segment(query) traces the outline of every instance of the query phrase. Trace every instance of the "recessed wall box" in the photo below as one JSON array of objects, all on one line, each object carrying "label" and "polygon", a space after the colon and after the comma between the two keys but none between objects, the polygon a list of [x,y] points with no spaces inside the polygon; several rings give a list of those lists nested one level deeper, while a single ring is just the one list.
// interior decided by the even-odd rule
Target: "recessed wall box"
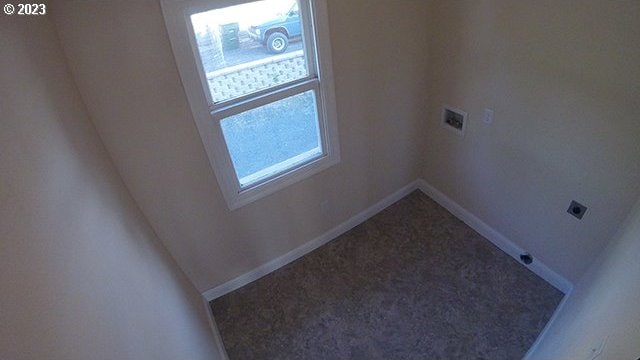
[{"label": "recessed wall box", "polygon": [[441,121],[443,126],[453,131],[460,136],[464,136],[465,131],[467,123],[467,118],[468,116],[466,112],[462,110],[446,105],[444,105],[443,108]]}]

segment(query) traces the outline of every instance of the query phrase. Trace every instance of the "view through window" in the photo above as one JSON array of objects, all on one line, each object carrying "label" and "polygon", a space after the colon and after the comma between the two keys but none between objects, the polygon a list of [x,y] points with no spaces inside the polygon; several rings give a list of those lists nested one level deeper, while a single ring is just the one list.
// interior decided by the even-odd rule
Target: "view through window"
[{"label": "view through window", "polygon": [[234,168],[237,180],[241,188],[253,185],[320,157],[324,154],[321,132],[321,115],[318,110],[319,98],[319,87],[313,46],[306,46],[311,41],[305,32],[305,20],[298,0],[264,0],[192,14],[190,18],[201,63],[201,70],[208,86],[210,103],[213,117],[218,121]]}]

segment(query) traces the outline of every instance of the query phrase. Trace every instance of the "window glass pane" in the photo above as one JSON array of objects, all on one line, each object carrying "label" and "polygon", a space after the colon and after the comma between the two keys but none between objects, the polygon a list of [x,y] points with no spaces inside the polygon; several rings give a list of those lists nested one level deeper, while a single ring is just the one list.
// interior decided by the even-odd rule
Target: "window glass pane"
[{"label": "window glass pane", "polygon": [[322,155],[322,149],[316,109],[316,99],[313,91],[309,91],[223,119],[221,125],[223,133],[239,182],[243,187],[279,173]]},{"label": "window glass pane", "polygon": [[190,17],[212,100],[216,103],[235,98],[305,77],[309,74],[302,37],[302,19],[299,13],[299,5],[297,0],[263,0],[194,14]]}]

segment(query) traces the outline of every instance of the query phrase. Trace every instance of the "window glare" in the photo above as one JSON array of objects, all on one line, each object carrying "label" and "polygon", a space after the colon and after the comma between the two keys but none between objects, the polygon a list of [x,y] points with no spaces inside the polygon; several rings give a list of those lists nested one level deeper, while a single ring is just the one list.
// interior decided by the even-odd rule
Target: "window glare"
[{"label": "window glare", "polygon": [[249,26],[272,19],[278,15],[286,13],[295,1],[289,0],[265,0],[217,9],[208,11],[192,15],[191,20],[196,31],[206,29],[207,26],[218,26],[223,24],[230,23],[229,19],[238,19],[239,25],[241,30],[247,30]]}]

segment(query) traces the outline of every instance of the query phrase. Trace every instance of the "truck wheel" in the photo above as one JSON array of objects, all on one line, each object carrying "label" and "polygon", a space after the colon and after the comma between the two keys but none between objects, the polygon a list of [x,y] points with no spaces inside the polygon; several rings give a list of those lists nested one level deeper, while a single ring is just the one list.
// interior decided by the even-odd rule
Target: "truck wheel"
[{"label": "truck wheel", "polygon": [[274,32],[268,36],[266,44],[269,52],[277,54],[282,53],[287,49],[288,45],[288,39],[286,35],[280,32]]}]

